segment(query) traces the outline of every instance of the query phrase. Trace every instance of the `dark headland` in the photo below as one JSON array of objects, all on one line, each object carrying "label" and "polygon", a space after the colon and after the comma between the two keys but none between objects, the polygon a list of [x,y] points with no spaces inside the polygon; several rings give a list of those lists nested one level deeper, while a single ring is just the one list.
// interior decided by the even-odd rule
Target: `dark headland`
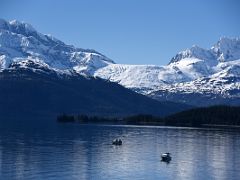
[{"label": "dark headland", "polygon": [[96,116],[80,115],[59,115],[56,120],[61,123],[66,123],[71,122],[69,123],[94,124],[112,124],[135,125],[150,125],[173,126],[177,126],[200,127],[218,127],[222,126],[222,127],[226,126],[231,127],[240,127],[240,107],[230,106],[213,106],[209,107],[196,108],[187,110],[177,113],[164,117],[159,117],[151,115],[146,115],[142,114],[130,116],[119,118],[113,118]]}]

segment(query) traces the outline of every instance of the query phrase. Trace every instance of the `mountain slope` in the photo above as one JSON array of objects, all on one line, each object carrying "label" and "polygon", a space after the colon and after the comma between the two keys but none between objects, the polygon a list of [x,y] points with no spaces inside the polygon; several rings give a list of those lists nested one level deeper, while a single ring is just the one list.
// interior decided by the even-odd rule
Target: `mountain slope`
[{"label": "mountain slope", "polygon": [[70,70],[74,69],[78,72],[82,72],[86,74],[90,73],[96,69],[114,63],[114,62],[105,56],[93,50],[77,48],[67,45],[53,37],[49,35],[44,35],[38,32],[29,24],[17,21],[16,20],[8,22],[4,20],[0,19],[0,69],[6,69],[11,63],[15,62],[19,62],[25,60],[37,61],[47,65],[53,68],[63,70]]},{"label": "mountain slope", "polygon": [[73,114],[77,114],[81,113],[94,115],[109,116],[127,116],[125,115],[144,113],[164,116],[170,113],[180,111],[189,107],[184,105],[168,102],[162,103],[134,92],[114,83],[97,78],[85,77],[73,72],[70,74],[63,73],[61,75],[55,71],[47,68],[41,68],[32,61],[31,69],[22,67],[17,63],[11,66],[11,68],[4,70],[0,73],[0,119],[9,118],[24,118],[28,117],[32,118],[39,117],[55,117],[60,114],[64,113]]},{"label": "mountain slope", "polygon": [[[119,84],[134,91],[161,101],[166,101],[183,102],[192,105],[197,105],[201,106],[205,105],[222,104],[226,104],[239,105],[240,91],[240,38],[222,38],[214,45],[209,49],[205,49],[195,46],[180,52],[171,59],[168,65],[164,66],[144,65],[131,65],[117,64],[113,61],[95,50],[83,49],[68,45],[57,39],[49,35],[45,35],[38,32],[30,25],[16,20],[8,22],[4,20],[0,20],[0,71],[6,70],[13,67],[15,68],[19,67],[33,70],[39,72],[41,68],[46,68],[60,75],[65,74],[71,75],[73,72],[85,76],[99,77]],[[38,65],[33,69],[32,64]]]},{"label": "mountain slope", "polygon": [[219,104],[225,104],[240,105],[240,39],[236,38],[235,39],[221,38],[212,48],[208,50],[195,46],[179,53],[171,59],[170,63],[166,66],[132,65],[111,64],[95,71],[94,75],[103,78],[108,79],[114,82],[117,82],[126,87],[132,89],[137,92],[144,94],[161,101],[166,101],[166,100],[191,104],[196,106],[201,106]]}]

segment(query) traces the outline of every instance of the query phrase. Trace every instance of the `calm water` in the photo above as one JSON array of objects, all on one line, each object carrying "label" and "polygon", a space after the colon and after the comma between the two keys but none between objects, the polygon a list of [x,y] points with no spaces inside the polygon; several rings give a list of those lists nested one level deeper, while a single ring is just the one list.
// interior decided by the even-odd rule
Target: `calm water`
[{"label": "calm water", "polygon": [[[6,180],[11,179],[55,179],[53,180],[66,179],[72,180],[77,179],[88,179],[92,180],[111,179],[142,179],[146,180],[157,179],[240,179],[240,132],[236,130],[232,131],[228,130],[214,130],[182,128],[151,127],[117,126],[106,126],[70,124],[56,124],[51,126],[35,125],[27,127],[21,125],[13,126],[0,126],[0,179]],[[169,164],[160,161],[160,154],[164,152],[171,152],[173,159]],[[123,145],[119,147],[115,147],[111,145],[111,140],[120,137],[123,139]]]}]

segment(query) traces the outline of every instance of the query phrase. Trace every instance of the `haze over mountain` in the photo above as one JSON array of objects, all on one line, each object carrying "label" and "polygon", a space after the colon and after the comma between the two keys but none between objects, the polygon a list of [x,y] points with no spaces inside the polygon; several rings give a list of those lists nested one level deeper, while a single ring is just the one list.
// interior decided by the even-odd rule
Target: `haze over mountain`
[{"label": "haze over mountain", "polygon": [[94,50],[87,50],[67,45],[53,37],[49,35],[44,35],[36,31],[31,25],[14,20],[9,22],[0,19],[0,67],[1,71],[8,69],[15,69],[19,67],[36,71],[42,71],[41,68],[46,68],[59,74],[66,74],[71,75],[73,72],[81,75],[88,76],[98,77],[118,83],[123,86],[137,92],[151,97],[161,101],[168,100],[178,102],[182,102],[193,105],[204,106],[214,104],[240,104],[240,38],[221,38],[211,49],[204,49],[197,46],[194,46],[175,55],[166,66],[144,65],[132,65],[118,64],[109,58]]}]

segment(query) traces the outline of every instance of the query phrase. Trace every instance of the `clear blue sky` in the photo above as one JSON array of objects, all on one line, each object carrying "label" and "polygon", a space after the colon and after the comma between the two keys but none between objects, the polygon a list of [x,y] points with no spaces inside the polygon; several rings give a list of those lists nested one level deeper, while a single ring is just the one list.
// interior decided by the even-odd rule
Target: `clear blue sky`
[{"label": "clear blue sky", "polygon": [[171,57],[181,50],[190,47],[195,44],[205,48],[210,48],[221,36],[240,37],[240,0],[83,0],[0,0],[0,17],[9,20],[15,19],[27,22],[31,24],[39,31],[45,34],[51,34],[55,37],[67,43],[83,48],[89,48],[94,49],[104,54],[118,63],[135,64],[150,64],[163,65],[168,63]]}]

